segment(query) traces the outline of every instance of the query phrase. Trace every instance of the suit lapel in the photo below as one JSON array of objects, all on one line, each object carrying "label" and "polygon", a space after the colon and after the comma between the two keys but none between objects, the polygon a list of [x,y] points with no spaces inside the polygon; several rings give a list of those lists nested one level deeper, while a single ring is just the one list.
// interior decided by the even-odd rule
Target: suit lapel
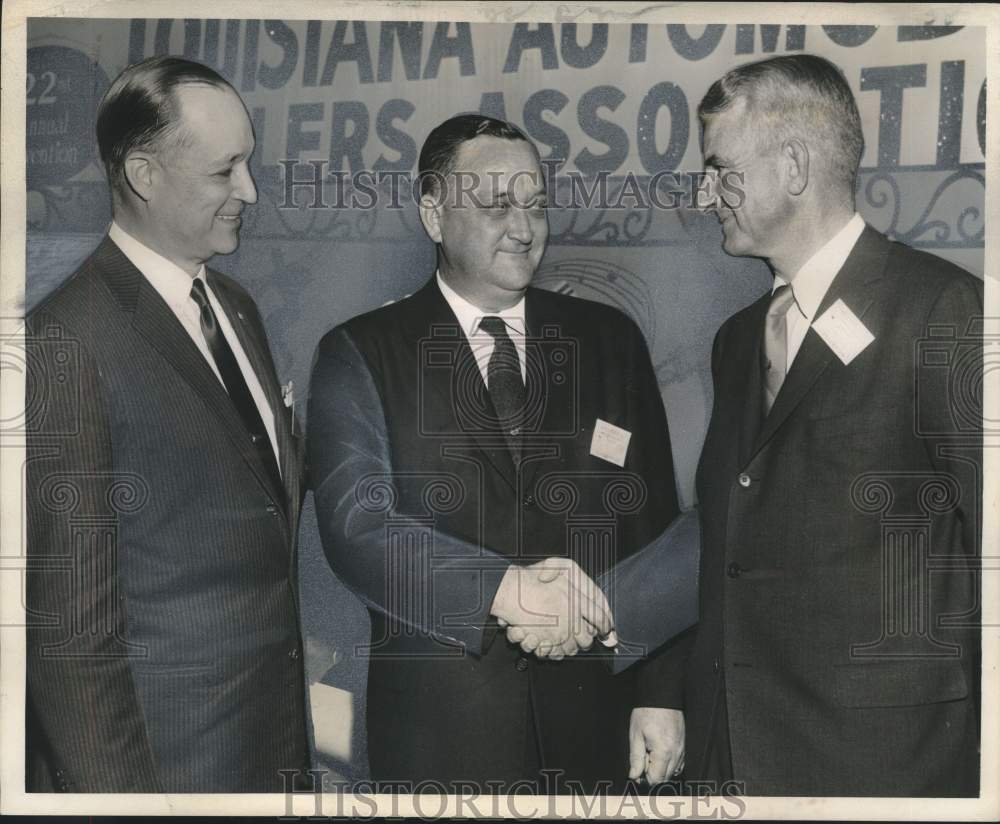
[{"label": "suit lapel", "polygon": [[[761,403],[763,380],[760,358],[761,332],[770,302],[770,294],[765,294],[750,310],[743,320],[739,336],[741,344],[736,347],[735,360],[731,367],[736,378],[732,385],[738,388],[733,401],[741,410],[739,434],[739,453],[741,465],[745,465],[751,455],[761,427],[762,408]],[[731,383],[721,382],[725,386]]]},{"label": "suit lapel", "polygon": [[[415,341],[416,356],[422,376],[420,391],[427,393],[425,401],[434,404],[434,410],[428,417],[448,424],[446,432],[468,435],[494,468],[513,489],[517,488],[514,464],[507,446],[506,437],[497,422],[497,416],[474,355],[463,330],[433,277],[415,296],[409,337]],[[429,339],[436,357],[450,366],[438,366],[423,362],[426,355],[421,346]]]},{"label": "suit lapel", "polygon": [[[814,317],[819,318],[837,299],[841,300],[862,320],[873,302],[873,284],[881,279],[886,264],[888,245],[884,239],[870,227],[866,227],[844,265],[833,281]],[[801,402],[835,357],[833,352],[814,330],[810,327],[769,414],[764,420],[753,449],[754,455],[771,439]],[[757,331],[762,335],[762,317]]]},{"label": "suit lapel", "polygon": [[205,403],[233,444],[238,454],[248,463],[261,484],[276,501],[284,501],[284,491],[277,488],[274,480],[259,460],[242,422],[225,389],[199,350],[171,310],[149,282],[109,238],[102,245],[97,252],[106,283],[126,311],[131,311],[133,329],[147,340]]},{"label": "suit lapel", "polygon": [[[211,270],[207,270],[208,282],[226,313],[237,336],[263,389],[273,416],[279,454],[278,459],[289,503],[298,500],[298,469],[291,429],[291,410],[285,407],[273,362],[266,340],[260,337],[223,279]],[[295,523],[294,519],[290,517],[290,523]]]},{"label": "suit lapel", "polygon": [[[522,484],[529,489],[543,458],[558,454],[558,447],[553,444],[553,434],[568,432],[574,423],[573,414],[578,405],[572,394],[578,383],[569,379],[558,382],[552,380],[550,373],[550,353],[567,335],[566,318],[545,305],[544,296],[535,289],[528,289],[525,306],[525,323],[527,336],[526,357],[526,410]],[[541,443],[533,444],[532,432],[545,436]]]}]

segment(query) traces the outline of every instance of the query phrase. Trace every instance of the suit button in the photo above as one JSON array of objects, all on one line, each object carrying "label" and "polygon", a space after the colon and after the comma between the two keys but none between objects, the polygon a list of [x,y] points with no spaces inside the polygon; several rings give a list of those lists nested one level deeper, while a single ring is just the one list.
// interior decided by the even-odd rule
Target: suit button
[{"label": "suit button", "polygon": [[532,507],[535,503],[535,498],[533,494],[529,493],[523,498],[522,502],[524,507]]},{"label": "suit button", "polygon": [[740,473],[738,480],[739,484],[744,488],[750,487],[752,482],[750,476],[746,473]]},{"label": "suit button", "polygon": [[515,664],[515,669],[520,672],[526,671],[528,667],[528,661],[525,657],[521,656],[517,660]]},{"label": "suit button", "polygon": [[727,569],[727,575],[732,579],[739,578],[743,570],[743,569],[738,563],[732,562],[734,563],[730,563]]},{"label": "suit button", "polygon": [[273,504],[269,504],[266,508],[267,513],[277,516],[279,511],[277,506]]},{"label": "suit button", "polygon": [[288,652],[288,656],[292,661],[297,660],[299,656],[299,651],[297,647],[292,649]]},{"label": "suit button", "polygon": [[716,673],[720,671],[720,663],[718,658],[715,658],[713,662],[713,669]]}]

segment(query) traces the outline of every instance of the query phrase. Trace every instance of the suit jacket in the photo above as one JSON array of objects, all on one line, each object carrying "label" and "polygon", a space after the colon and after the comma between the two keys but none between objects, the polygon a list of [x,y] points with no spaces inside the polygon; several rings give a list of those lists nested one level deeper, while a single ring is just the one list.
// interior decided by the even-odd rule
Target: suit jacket
[{"label": "suit jacket", "polygon": [[729,319],[717,334],[713,352],[715,402],[697,477],[703,532],[699,625],[687,677],[687,777],[717,779],[705,763],[709,742],[730,741],[733,777],[752,795],[975,795],[978,778],[976,702],[978,652],[976,575],[981,486],[980,328],[969,323],[982,315],[982,283],[953,265],[889,240],[867,227],[818,308],[817,318],[840,298],[874,335],[874,341],[845,366],[811,328],[766,419],[761,420],[759,355],[769,294]]},{"label": "suit jacket", "polygon": [[27,788],[35,791],[116,792],[278,792],[286,786],[278,770],[307,767],[303,668],[295,586],[294,545],[302,492],[302,458],[290,411],[284,406],[261,320],[252,299],[231,279],[209,269],[207,278],[241,340],[274,412],[284,484],[279,484],[263,466],[226,391],[168,306],[113,242],[107,238],[77,272],[28,316],[28,465]]},{"label": "suit jacket", "polygon": [[[412,297],[356,318],[328,333],[319,344],[310,387],[308,462],[324,549],[333,569],[369,605],[372,622],[367,714],[371,770],[375,779],[511,781],[536,778],[529,754],[537,749],[539,766],[565,770],[564,776],[588,783],[625,776],[628,713],[637,697],[634,673],[614,676],[596,651],[558,662],[540,662],[497,635],[488,613],[499,582],[510,564],[528,564],[550,556],[572,556],[590,575],[598,575],[657,536],[678,512],[666,418],[644,340],[635,324],[610,307],[535,289],[527,290],[527,411],[520,465],[514,463],[470,347],[434,279]],[[590,455],[591,438],[598,418],[632,432],[624,467]],[[652,690],[665,706],[680,700],[679,668],[660,663]]]}]

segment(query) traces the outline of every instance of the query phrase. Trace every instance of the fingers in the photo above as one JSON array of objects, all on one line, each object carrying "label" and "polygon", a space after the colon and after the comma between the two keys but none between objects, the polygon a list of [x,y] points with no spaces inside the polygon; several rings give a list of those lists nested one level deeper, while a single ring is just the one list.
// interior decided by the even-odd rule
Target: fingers
[{"label": "fingers", "polygon": [[515,644],[519,644],[527,637],[528,633],[524,628],[516,626],[509,626],[506,631],[506,635],[509,641]]},{"label": "fingers", "polygon": [[679,745],[675,746],[668,751],[667,759],[664,770],[665,777],[661,780],[670,780],[675,778],[682,772],[684,765],[684,747],[682,742]]},{"label": "fingers", "polygon": [[651,785],[664,781],[669,774],[668,767],[673,760],[665,749],[660,747],[655,747],[652,751],[647,754],[646,761],[645,772],[647,780]]},{"label": "fingers", "polygon": [[561,646],[563,653],[566,657],[572,657],[576,655],[579,650],[579,648],[576,642],[575,638],[570,638],[564,642]]},{"label": "fingers", "polygon": [[637,780],[641,778],[644,772],[646,759],[645,739],[638,724],[636,723],[633,714],[633,718],[630,722],[629,737],[629,771],[628,776],[630,780]]},{"label": "fingers", "polygon": [[552,557],[532,565],[530,576],[520,578],[515,606],[508,611],[519,616],[506,615],[500,621],[509,641],[519,645],[523,651],[554,660],[575,655],[582,649],[590,649],[596,634],[603,634],[602,643],[612,647],[618,642],[612,631],[613,623],[607,599],[591,578],[570,558]]},{"label": "fingers", "polygon": [[661,780],[668,781],[674,779],[679,772],[679,759],[676,754],[673,754],[668,757],[664,767],[664,774]]},{"label": "fingers", "polygon": [[569,565],[574,563],[567,558],[555,557],[545,559],[534,566],[538,569],[538,581],[541,583],[550,583],[562,574],[566,572]]},{"label": "fingers", "polygon": [[592,632],[585,629],[576,633],[573,638],[579,649],[584,650],[589,649],[593,643],[594,637]]},{"label": "fingers", "polygon": [[[567,573],[571,583],[578,593],[580,607],[579,611],[580,617],[587,621],[597,632],[592,634],[607,635],[613,628],[613,619],[608,601],[598,585],[576,564],[570,560]],[[574,633],[579,630],[575,626]]]},{"label": "fingers", "polygon": [[593,634],[604,636],[610,634],[613,629],[613,620],[606,601],[602,604],[598,601],[582,599],[580,611],[580,616],[595,629]]}]

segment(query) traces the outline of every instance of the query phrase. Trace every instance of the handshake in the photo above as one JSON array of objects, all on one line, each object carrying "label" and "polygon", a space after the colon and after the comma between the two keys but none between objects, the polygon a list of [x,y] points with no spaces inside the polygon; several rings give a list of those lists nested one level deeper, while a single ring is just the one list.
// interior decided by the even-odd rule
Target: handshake
[{"label": "handshake", "polygon": [[596,636],[607,648],[618,645],[611,608],[601,588],[573,561],[567,558],[548,558],[529,566],[511,566],[502,579],[491,608],[491,613],[506,630],[508,640],[540,658],[558,660],[589,648]]}]

